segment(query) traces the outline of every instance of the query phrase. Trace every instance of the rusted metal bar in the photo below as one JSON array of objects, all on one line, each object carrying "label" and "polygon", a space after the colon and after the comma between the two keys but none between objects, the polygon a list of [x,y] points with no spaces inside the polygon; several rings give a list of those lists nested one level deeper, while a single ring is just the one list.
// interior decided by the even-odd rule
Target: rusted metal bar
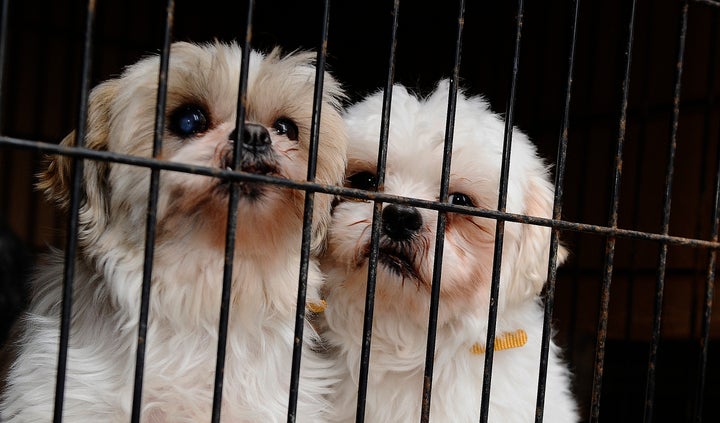
[{"label": "rusted metal bar", "polygon": [[[75,272],[75,259],[78,246],[78,234],[79,212],[81,197],[81,185],[83,174],[83,160],[75,157],[72,161],[71,180],[71,192],[64,265],[62,305],[60,331],[60,337],[56,381],[53,422],[58,423],[62,421],[70,330],[73,287]],[[75,144],[80,147],[84,146],[85,136],[87,127],[88,103],[92,62],[92,39],[95,19],[96,7],[95,0],[88,0],[86,10],[80,92],[80,97],[77,115],[76,134]]]},{"label": "rusted metal bar", "polygon": [[68,147],[50,143],[0,136],[0,146],[6,145],[28,150],[126,164],[222,178],[234,182],[246,181],[264,183],[312,192],[317,192],[370,201],[379,201],[385,203],[403,204],[426,209],[470,215],[492,219],[501,219],[512,222],[557,228],[561,230],[622,238],[638,239],[648,241],[666,242],[671,245],[713,249],[720,249],[720,242],[716,241],[675,236],[590,224],[543,218],[479,208],[449,204],[383,193],[316,183],[296,181],[273,176],[255,174],[237,171],[193,165],[76,147]]},{"label": "rusted metal bar", "polygon": [[[572,14],[569,32],[570,40],[567,77],[565,89],[565,99],[559,137],[554,188],[553,219],[560,219],[562,213],[564,180],[566,165],[568,137],[570,106],[574,68],[575,51],[577,35],[577,26],[580,0],[573,0],[572,5]],[[551,323],[554,301],[557,267],[557,255],[559,244],[559,229],[553,228],[551,238],[548,272],[545,299],[542,337],[541,342],[540,370],[538,377],[538,386],[535,423],[542,423],[544,415],[544,409],[550,339],[552,331]]]},{"label": "rusted metal bar", "polygon": [[[379,243],[381,223],[382,202],[375,201],[373,208],[373,216],[371,226],[371,238],[368,263],[368,275],[367,282],[360,363],[357,404],[356,409],[356,423],[364,423],[367,391],[373,320],[375,291],[379,253]],[[377,189],[383,188],[385,178],[392,94],[395,77],[396,49],[397,45],[397,33],[399,21],[399,0],[394,0],[392,12],[391,37],[388,64],[388,71],[383,96],[383,104],[381,125],[379,139],[377,166]]]},{"label": "rusted metal bar", "polygon": [[[231,182],[229,187],[228,218],[226,229],[225,248],[222,289],[218,334],[218,342],[211,423],[220,423],[221,407],[229,315],[233,268],[235,249],[239,197],[237,184]],[[255,0],[248,0],[247,5],[244,29],[240,70],[236,118],[235,135],[233,146],[233,160],[232,169],[239,170],[241,157],[240,153],[241,137],[244,132],[247,101],[247,89],[252,36],[252,24]]]},{"label": "rusted metal bar", "polygon": [[[709,334],[712,312],[716,266],[717,254],[716,250],[709,250],[708,257],[707,271],[704,282],[705,291],[702,306],[702,317],[700,331],[698,360],[697,381],[694,385],[694,401],[692,409],[692,422],[702,422],[702,417],[704,402]],[[707,78],[708,84],[708,92],[704,126],[703,149],[700,151],[708,151],[712,129],[712,109],[715,102],[713,95],[715,88],[716,72],[718,65],[718,39],[720,35],[720,10],[715,10],[713,15],[711,33],[711,43],[708,55],[709,63]],[[720,149],[716,162],[715,190],[713,216],[711,226],[711,239],[717,241],[718,237],[718,225],[720,216]],[[707,167],[704,160],[701,171],[701,177],[700,195],[704,193],[705,186],[704,177],[707,173]],[[692,321],[696,320],[697,309],[693,306]],[[696,229],[696,236],[700,236],[700,223]],[[697,250],[698,257],[701,250]]]},{"label": "rusted metal bar", "polygon": [[[305,196],[298,289],[294,338],[288,406],[287,423],[294,423],[297,418],[297,405],[299,393],[299,383],[305,321],[305,314],[307,286],[312,239],[312,223],[314,207],[314,192],[306,192]],[[315,181],[318,153],[320,120],[323,97],[323,92],[328,35],[330,4],[329,0],[324,0],[320,45],[317,51],[312,118],[310,132],[310,144],[308,158],[307,181]]]},{"label": "rusted metal bar", "polygon": [[0,14],[0,133],[3,133],[4,129],[4,112],[3,108],[5,91],[4,87],[5,73],[5,66],[7,54],[7,30],[8,24],[9,0],[2,0]]},{"label": "rusted metal bar", "polygon": [[694,2],[703,4],[708,6],[719,7],[720,7],[720,1],[714,0],[693,0]]},{"label": "rusted metal bar", "polygon": [[[597,340],[596,344],[595,361],[589,422],[595,423],[599,420],[601,389],[604,370],[604,362],[609,310],[610,288],[612,277],[616,239],[616,236],[609,236],[606,241],[605,260],[600,298],[600,311],[598,319]],[[621,94],[620,116],[618,124],[618,133],[612,183],[611,206],[610,215],[608,221],[608,227],[617,229],[620,188],[623,161],[622,156],[626,130],[630,72],[632,57],[632,50],[634,34],[635,16],[637,1],[633,0],[629,17],[627,43],[625,53],[625,61],[624,78],[622,83]]]},{"label": "rusted metal bar", "polygon": [[[672,188],[679,119],[683,63],[687,30],[688,10],[688,0],[684,0],[681,11],[679,38],[673,100],[673,111],[671,123],[668,157],[666,172],[662,227],[662,233],[667,235],[669,230],[672,194]],[[668,249],[667,243],[661,242],[661,249],[659,258],[653,318],[653,327],[648,362],[645,396],[644,422],[651,422],[653,418],[654,404],[655,377],[657,362],[657,355],[661,332],[663,298]]]},{"label": "rusted metal bar", "polygon": [[[429,319],[421,409],[421,422],[426,423],[430,421],[430,412],[436,338],[437,324],[440,296],[440,285],[441,281],[446,221],[446,216],[445,212],[439,212],[437,221],[431,293],[431,299],[429,311]],[[464,27],[465,1],[460,0],[458,6],[457,28],[455,44],[453,69],[448,90],[448,105],[445,132],[439,201],[447,204],[449,193],[449,183],[457,98],[462,47],[462,40]]]},{"label": "rusted metal bar", "polygon": [[[487,423],[489,414],[490,396],[495,336],[498,306],[499,288],[502,260],[505,220],[498,219],[496,223],[492,278],[491,282],[486,341],[486,347],[480,415],[480,423]],[[504,139],[498,202],[498,211],[506,212],[510,160],[512,145],[513,121],[517,82],[517,77],[519,70],[520,44],[522,32],[524,12],[524,0],[519,0],[517,6],[516,24],[514,38],[514,54],[509,92],[505,117]]]},{"label": "rusted metal bar", "polygon": [[[149,315],[149,308],[156,229],[160,169],[152,169],[149,188],[143,273],[136,354],[136,360],[131,417],[131,423],[139,423],[141,419],[143,381],[147,335],[147,326]],[[165,111],[167,95],[168,73],[174,17],[174,0],[168,0],[166,5],[165,26],[162,51],[160,57],[156,106],[152,157],[157,158],[161,151],[163,133],[165,125]]]}]

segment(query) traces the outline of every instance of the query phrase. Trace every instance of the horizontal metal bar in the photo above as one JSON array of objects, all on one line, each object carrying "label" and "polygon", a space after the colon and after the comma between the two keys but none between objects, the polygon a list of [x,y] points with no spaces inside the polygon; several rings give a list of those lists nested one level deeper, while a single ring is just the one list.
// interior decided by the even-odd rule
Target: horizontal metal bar
[{"label": "horizontal metal bar", "polygon": [[289,188],[335,195],[363,200],[409,205],[432,210],[457,213],[492,219],[501,219],[511,222],[550,227],[564,230],[625,238],[664,242],[673,245],[720,250],[720,242],[675,236],[618,228],[537,217],[486,209],[455,205],[382,193],[316,183],[295,181],[278,177],[185,164],[77,147],[71,147],[36,141],[0,136],[0,147],[8,146],[48,153],[52,153],[84,158],[179,172],[196,174],[221,178],[232,181],[247,181],[273,184]]},{"label": "horizontal metal bar", "polygon": [[720,1],[716,0],[692,0],[697,3],[702,3],[702,4],[716,7],[720,7]]}]

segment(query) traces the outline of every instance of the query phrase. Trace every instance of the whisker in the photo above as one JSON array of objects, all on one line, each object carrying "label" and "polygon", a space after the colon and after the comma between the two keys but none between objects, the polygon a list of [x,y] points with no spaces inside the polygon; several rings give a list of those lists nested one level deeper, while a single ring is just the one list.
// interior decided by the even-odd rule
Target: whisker
[{"label": "whisker", "polygon": [[[355,225],[364,223],[368,224],[371,222],[367,219],[362,219],[360,220],[348,225],[348,227],[350,227],[355,226]],[[363,233],[364,235],[364,230]]]}]

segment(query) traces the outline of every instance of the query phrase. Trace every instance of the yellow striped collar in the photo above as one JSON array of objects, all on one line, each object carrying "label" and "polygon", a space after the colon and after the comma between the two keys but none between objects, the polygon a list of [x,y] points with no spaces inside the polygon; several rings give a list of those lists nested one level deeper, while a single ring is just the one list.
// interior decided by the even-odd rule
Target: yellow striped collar
[{"label": "yellow striped collar", "polygon": [[[523,329],[519,329],[513,332],[508,332],[495,337],[494,351],[523,347],[527,342],[527,334]],[[327,302],[322,299],[318,302],[307,302],[306,305],[307,310],[313,313],[320,313],[324,312],[327,306]],[[479,355],[484,354],[486,350],[484,345],[477,342],[472,345],[470,349],[471,354]]]},{"label": "yellow striped collar", "polygon": [[[523,347],[527,342],[527,333],[522,329],[518,329],[518,330],[501,334],[495,337],[494,351]],[[477,355],[484,354],[486,350],[484,345],[475,342],[470,349],[470,352]]]}]

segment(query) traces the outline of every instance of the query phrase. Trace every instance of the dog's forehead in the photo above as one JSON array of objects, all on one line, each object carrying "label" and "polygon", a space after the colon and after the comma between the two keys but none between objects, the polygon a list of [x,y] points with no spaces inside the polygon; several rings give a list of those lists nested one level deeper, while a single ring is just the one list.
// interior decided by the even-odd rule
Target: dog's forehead
[{"label": "dog's forehead", "polygon": [[[437,90],[427,98],[419,98],[402,87],[395,87],[389,125],[385,191],[394,194],[429,199],[438,199],[447,123],[447,86],[441,83]],[[458,96],[452,138],[453,145],[451,158],[450,189],[470,195],[482,206],[492,207],[497,197],[503,153],[505,125],[501,117],[491,111],[487,103],[480,97],[467,97],[462,94]],[[364,163],[363,168],[350,171],[372,170],[377,160],[382,118],[382,93],[377,93],[359,104],[351,107],[346,115],[350,134],[349,162]],[[523,182],[530,174],[544,174],[543,162],[538,159],[534,148],[527,137],[520,131],[514,129],[510,166],[509,186],[512,194],[508,206],[514,210],[520,210],[521,195],[515,195],[523,190]]]}]

